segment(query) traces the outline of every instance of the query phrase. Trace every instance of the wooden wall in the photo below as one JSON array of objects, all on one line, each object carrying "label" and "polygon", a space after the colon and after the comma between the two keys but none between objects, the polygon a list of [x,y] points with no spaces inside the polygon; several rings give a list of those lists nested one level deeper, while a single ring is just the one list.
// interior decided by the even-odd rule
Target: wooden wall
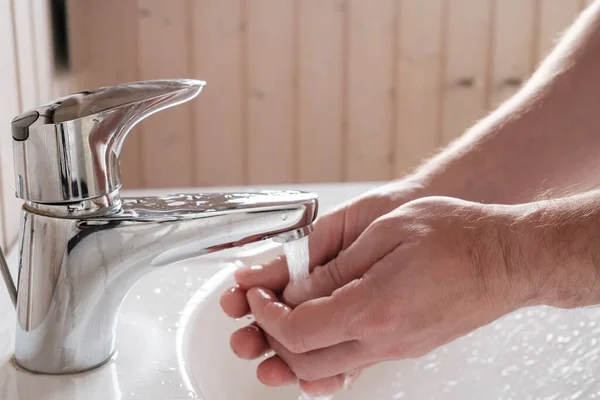
[{"label": "wooden wall", "polygon": [[81,26],[80,37],[87,36],[82,68],[87,71],[82,86],[86,88],[132,80],[190,76],[208,81],[205,91],[192,103],[154,115],[131,134],[121,159],[127,187],[148,187],[382,180],[398,177],[435,149],[453,139],[491,108],[516,90],[586,4],[583,0],[150,0],[109,0],[89,2],[78,9],[90,23]]},{"label": "wooden wall", "polygon": [[72,77],[61,74],[54,69],[52,57],[49,10],[48,3],[43,0],[0,0],[0,49],[2,56],[0,60],[0,119],[3,128],[0,137],[0,243],[5,249],[13,244],[18,234],[21,202],[15,196],[15,188],[13,170],[12,138],[10,132],[10,121],[22,111],[29,109],[75,87],[70,85]]},{"label": "wooden wall", "polygon": [[380,180],[400,176],[433,150],[457,136],[492,107],[516,90],[588,1],[582,0],[135,0],[68,0],[71,73],[61,73],[53,67],[48,0],[0,0],[0,49],[4,52],[0,65],[0,118],[6,127],[0,138],[0,244],[12,244],[18,231],[19,203],[14,196],[12,146],[7,124],[20,111],[73,91],[137,80],[176,77],[202,78],[208,82],[206,90],[194,102],[154,115],[137,127],[126,140],[121,163],[126,188]]}]

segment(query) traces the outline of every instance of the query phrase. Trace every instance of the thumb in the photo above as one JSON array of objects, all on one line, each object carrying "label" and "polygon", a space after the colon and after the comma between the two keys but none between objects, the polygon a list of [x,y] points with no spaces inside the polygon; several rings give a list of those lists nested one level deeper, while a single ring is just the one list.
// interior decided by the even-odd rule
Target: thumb
[{"label": "thumb", "polygon": [[314,268],[307,279],[289,283],[283,293],[283,300],[292,307],[312,299],[329,296],[337,289],[361,277],[376,263],[397,247],[398,243],[393,234],[394,229],[390,229],[390,219],[381,219],[372,224],[345,250],[340,251],[335,258],[323,265]]}]

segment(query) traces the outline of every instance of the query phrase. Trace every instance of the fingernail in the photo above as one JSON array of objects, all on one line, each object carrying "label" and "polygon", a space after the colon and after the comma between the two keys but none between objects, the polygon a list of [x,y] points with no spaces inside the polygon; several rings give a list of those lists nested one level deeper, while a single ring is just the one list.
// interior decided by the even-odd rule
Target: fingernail
[{"label": "fingernail", "polygon": [[264,289],[260,288],[254,288],[253,290],[264,299],[267,300],[271,300],[271,298],[270,294],[265,291]]},{"label": "fingernail", "polygon": [[234,272],[234,276],[236,280],[237,281],[251,279],[253,275],[260,274],[264,269],[262,265],[254,265],[250,266],[246,266],[238,269]]}]

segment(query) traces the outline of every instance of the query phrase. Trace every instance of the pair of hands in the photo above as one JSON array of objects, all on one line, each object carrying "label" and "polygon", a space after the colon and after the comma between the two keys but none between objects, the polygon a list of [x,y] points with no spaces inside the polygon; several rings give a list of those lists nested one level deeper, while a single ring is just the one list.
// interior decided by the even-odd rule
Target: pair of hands
[{"label": "pair of hands", "polygon": [[290,285],[285,258],[279,258],[265,265],[248,267],[236,271],[237,285],[221,295],[221,306],[228,316],[236,319],[252,312],[256,322],[232,334],[231,343],[232,350],[242,359],[256,359],[272,348],[276,354],[259,364],[257,374],[260,381],[269,386],[278,386],[298,382],[304,392],[315,395],[330,394],[340,389],[365,368],[381,361],[418,357],[532,301],[531,275],[526,269],[514,264],[510,255],[519,244],[509,242],[514,235],[507,234],[518,217],[511,207],[485,205],[444,197],[417,198],[418,191],[398,183],[386,186],[350,202],[319,219],[309,239],[311,275],[310,279]]}]

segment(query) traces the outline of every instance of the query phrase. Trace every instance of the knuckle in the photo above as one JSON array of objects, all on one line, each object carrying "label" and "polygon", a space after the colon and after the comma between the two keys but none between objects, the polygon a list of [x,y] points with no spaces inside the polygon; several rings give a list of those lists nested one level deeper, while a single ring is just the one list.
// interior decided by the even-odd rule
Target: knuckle
[{"label": "knuckle", "polygon": [[327,271],[330,279],[333,284],[336,288],[343,286],[346,282],[343,271],[343,268],[340,267],[340,260],[339,262],[340,256],[332,260],[328,265]]},{"label": "knuckle", "polygon": [[390,230],[394,229],[394,225],[395,225],[390,217],[386,215],[385,215],[381,217],[380,217],[373,222],[370,227],[374,231],[379,233],[386,232]]},{"label": "knuckle", "polygon": [[305,352],[307,348],[304,338],[300,335],[295,334],[291,334],[284,337],[282,343],[291,353],[295,354],[299,354]]},{"label": "knuckle", "polygon": [[308,363],[305,356],[301,354],[291,354],[288,358],[287,363],[290,368],[298,378],[307,381],[311,381],[317,379],[314,366],[312,363]]},{"label": "knuckle", "polygon": [[365,326],[367,332],[364,332],[370,336],[387,336],[396,334],[397,324],[392,311],[389,306],[383,306],[369,312]]}]

